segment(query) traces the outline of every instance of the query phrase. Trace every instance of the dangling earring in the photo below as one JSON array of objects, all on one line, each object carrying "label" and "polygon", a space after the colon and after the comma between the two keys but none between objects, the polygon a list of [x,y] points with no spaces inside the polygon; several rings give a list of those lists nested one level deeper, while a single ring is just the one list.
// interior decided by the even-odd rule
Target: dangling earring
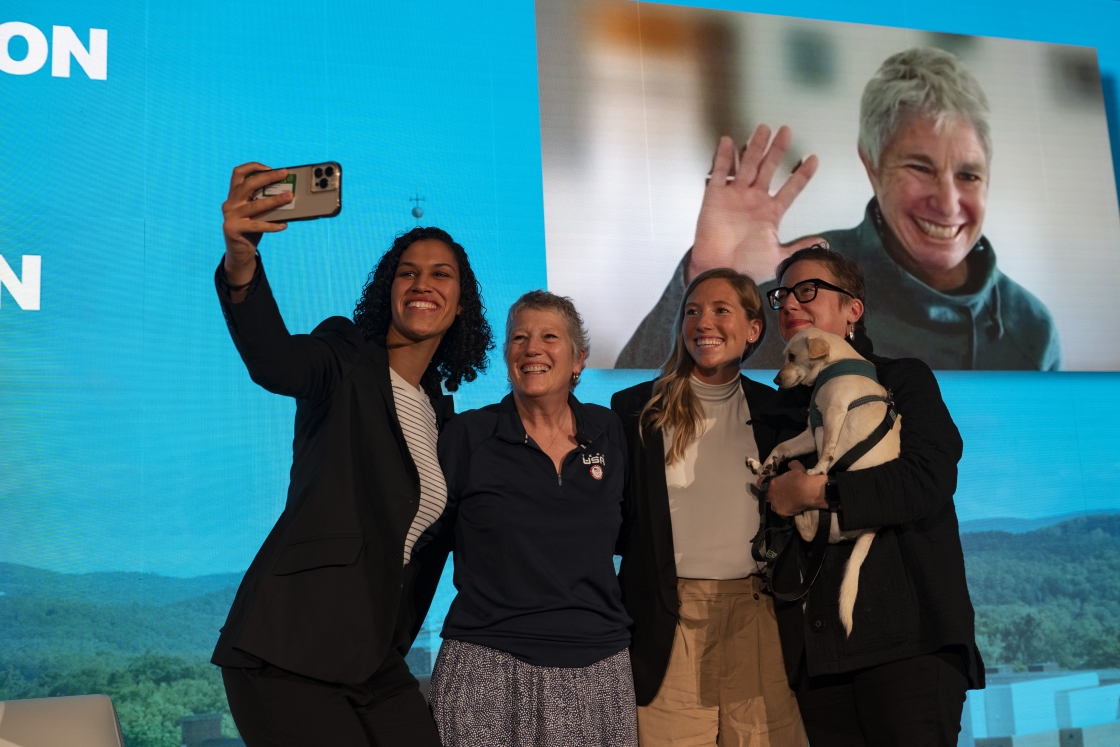
[{"label": "dangling earring", "polygon": [[855,334],[854,325],[850,325],[848,331],[847,336],[850,341],[854,341]]}]

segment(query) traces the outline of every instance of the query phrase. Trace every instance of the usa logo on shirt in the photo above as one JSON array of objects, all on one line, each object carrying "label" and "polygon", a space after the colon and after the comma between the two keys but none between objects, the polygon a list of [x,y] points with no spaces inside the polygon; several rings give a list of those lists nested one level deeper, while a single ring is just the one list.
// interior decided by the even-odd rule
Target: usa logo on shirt
[{"label": "usa logo on shirt", "polygon": [[604,473],[603,467],[598,464],[594,464],[590,469],[590,473],[593,478],[600,481],[603,477]]}]

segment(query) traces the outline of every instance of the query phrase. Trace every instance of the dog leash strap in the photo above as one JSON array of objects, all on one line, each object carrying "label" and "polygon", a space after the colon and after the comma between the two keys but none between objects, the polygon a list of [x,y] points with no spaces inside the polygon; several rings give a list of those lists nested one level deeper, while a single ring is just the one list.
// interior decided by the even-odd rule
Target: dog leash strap
[{"label": "dog leash strap", "polygon": [[[798,553],[778,550],[779,553],[767,567],[766,578],[771,592],[776,599],[786,602],[799,600],[807,594],[816,580],[824,564],[831,524],[831,513],[827,511],[820,511],[817,532],[805,552],[807,563],[800,570],[800,582],[793,590],[783,591],[777,588],[776,579],[785,575],[782,569],[790,562],[796,563]],[[784,537],[783,547],[792,537],[794,532],[789,532]]]},{"label": "dog leash strap", "polygon": [[809,591],[822,569],[828,542],[831,520],[831,512],[821,512],[818,529],[811,544],[805,552],[808,562],[806,567],[798,569],[801,582],[792,590],[782,591],[777,586],[776,578],[784,575],[783,569],[792,557],[796,564],[798,553],[794,549],[801,542],[796,533],[792,520],[785,520],[780,526],[770,526],[766,517],[769,511],[768,489],[772,476],[764,479],[759,489],[759,503],[762,514],[761,525],[752,542],[752,555],[756,561],[765,563],[764,579],[771,594],[780,601],[795,601],[804,597]]},{"label": "dog leash strap", "polygon": [[759,510],[759,527],[752,541],[751,551],[753,559],[757,562],[764,563],[768,561],[768,548],[774,549],[771,545],[777,541],[769,536],[777,529],[769,525],[769,507],[767,494],[770,478],[766,478],[759,487],[753,485],[749,486],[751,491],[757,499]]}]

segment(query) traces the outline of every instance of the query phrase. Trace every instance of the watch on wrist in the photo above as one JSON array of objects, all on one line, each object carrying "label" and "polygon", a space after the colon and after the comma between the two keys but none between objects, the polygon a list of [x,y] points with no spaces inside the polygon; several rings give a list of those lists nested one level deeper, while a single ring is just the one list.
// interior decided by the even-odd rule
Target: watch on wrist
[{"label": "watch on wrist", "polygon": [[825,486],[825,500],[828,506],[829,512],[837,513],[841,511],[840,496],[839,487],[835,476],[829,476]]}]

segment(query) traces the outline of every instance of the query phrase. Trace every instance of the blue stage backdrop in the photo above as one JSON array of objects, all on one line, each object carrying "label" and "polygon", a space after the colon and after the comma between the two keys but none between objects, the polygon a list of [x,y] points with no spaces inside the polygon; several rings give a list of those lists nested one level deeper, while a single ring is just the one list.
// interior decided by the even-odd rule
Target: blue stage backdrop
[{"label": "blue stage backdrop", "polygon": [[[298,224],[262,242],[262,256],[288,327],[303,333],[331,314],[349,315],[369,271],[396,234],[419,223],[444,227],[470,251],[496,331],[519,293],[549,284],[536,15],[529,1],[308,2],[287,4],[7,1],[0,11],[0,515],[0,699],[102,691],[115,697],[129,747],[181,745],[180,718],[213,713],[227,736],[235,735],[216,670],[206,663],[238,581],[284,504],[294,404],[252,384],[226,332],[211,280],[222,253],[220,208],[233,166],[252,159],[279,166],[333,159],[345,166],[345,204],[338,218]],[[998,670],[988,695],[970,695],[962,741],[1116,722],[1120,675],[1120,439],[1112,431],[1120,403],[1120,373],[939,371],[943,393],[966,441],[956,499],[984,656]],[[1096,49],[1110,141],[1120,143],[1116,105],[1120,58],[1120,2],[1101,0],[906,3],[723,0],[689,6]],[[419,675],[429,673],[452,589],[449,571],[410,661]],[[588,370],[577,395],[601,403],[651,370]],[[494,402],[507,391],[503,364],[495,358],[491,373],[456,396],[459,410]],[[1090,320],[1097,332],[1086,338],[1074,315],[1070,333],[1085,338],[1083,361],[1117,346],[1110,317]],[[1089,264],[1060,301],[1074,310],[1083,287],[1110,294],[1115,280]],[[1117,261],[1120,235],[1097,236],[1102,268]],[[1048,249],[1072,260],[1081,248],[1073,241]]]}]

